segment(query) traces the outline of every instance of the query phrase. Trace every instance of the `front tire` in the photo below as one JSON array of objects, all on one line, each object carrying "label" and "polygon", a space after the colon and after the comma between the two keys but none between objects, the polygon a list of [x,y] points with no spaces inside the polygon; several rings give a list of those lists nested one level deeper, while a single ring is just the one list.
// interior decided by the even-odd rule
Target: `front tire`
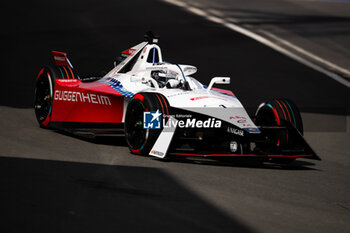
[{"label": "front tire", "polygon": [[299,131],[302,136],[303,134],[303,125],[302,120],[299,109],[297,107],[291,100],[285,99],[274,99],[261,103],[256,111],[255,118],[255,122],[257,125],[268,126],[277,126],[283,124],[283,121],[289,122]]},{"label": "front tire", "polygon": [[[289,124],[293,125],[297,129],[302,136],[303,134],[303,125],[302,120],[299,109],[297,107],[292,101],[285,99],[274,99],[261,103],[256,111],[255,118],[255,124],[259,126],[279,126]],[[278,135],[273,143],[276,148],[283,147],[292,147],[295,143],[289,135],[288,129]],[[295,160],[295,158],[275,158],[270,161],[278,163],[289,163]]]},{"label": "front tire", "polygon": [[[135,154],[148,155],[159,135],[162,129],[162,124],[160,129],[145,129],[143,126],[143,118],[144,112],[154,112],[159,111],[163,117],[169,116],[169,105],[167,99],[163,95],[156,93],[137,93],[131,100],[128,105],[125,117],[125,137],[129,148],[131,152]],[[162,122],[162,117],[161,118],[161,124]]]}]

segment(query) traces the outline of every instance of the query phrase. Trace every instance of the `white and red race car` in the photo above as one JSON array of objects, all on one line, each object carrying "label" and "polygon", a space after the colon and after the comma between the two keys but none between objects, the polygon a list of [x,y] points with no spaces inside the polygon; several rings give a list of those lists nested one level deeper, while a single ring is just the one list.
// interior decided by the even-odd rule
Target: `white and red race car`
[{"label": "white and red race car", "polygon": [[250,118],[241,103],[231,91],[212,87],[216,84],[230,84],[230,77],[214,77],[207,87],[191,76],[197,71],[197,67],[163,62],[161,50],[157,43],[159,39],[150,32],[145,35],[145,41],[129,49],[122,52],[114,68],[103,77],[80,78],[75,72],[65,53],[51,51],[56,65],[44,67],[37,76],[34,107],[37,119],[41,127],[58,129],[89,137],[109,135],[124,135],[127,143],[132,153],[154,156],[160,158],[175,156],[195,156],[217,158],[240,157],[254,157],[271,162],[289,162],[300,157],[320,160],[304,139],[302,121],[298,108],[288,99],[273,99],[260,104],[254,117]]}]

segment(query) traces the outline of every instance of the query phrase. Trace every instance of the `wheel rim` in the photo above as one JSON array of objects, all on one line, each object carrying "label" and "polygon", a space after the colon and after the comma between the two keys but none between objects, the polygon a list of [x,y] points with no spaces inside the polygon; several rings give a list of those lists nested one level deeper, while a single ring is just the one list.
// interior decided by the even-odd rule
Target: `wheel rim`
[{"label": "wheel rim", "polygon": [[52,100],[51,93],[51,89],[49,79],[48,77],[42,76],[38,80],[35,92],[35,99],[34,106],[37,119],[40,123],[44,121],[50,113],[51,109],[51,104]]},{"label": "wheel rim", "polygon": [[131,149],[142,149],[142,147],[145,143],[146,138],[147,130],[143,128],[143,113],[145,109],[142,103],[138,100],[134,100],[129,104],[127,113],[125,118],[126,120],[125,125],[125,129],[126,139]]}]

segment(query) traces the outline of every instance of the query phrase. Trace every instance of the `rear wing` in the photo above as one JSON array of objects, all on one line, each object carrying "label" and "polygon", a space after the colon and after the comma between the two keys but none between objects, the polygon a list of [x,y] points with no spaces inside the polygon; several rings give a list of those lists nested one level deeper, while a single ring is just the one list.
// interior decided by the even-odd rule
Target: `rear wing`
[{"label": "rear wing", "polygon": [[52,51],[52,55],[56,65],[57,65],[61,75],[63,79],[80,79],[78,75],[75,74],[75,72],[73,72],[73,67],[68,58],[66,53],[57,51]]},{"label": "rear wing", "polygon": [[52,51],[52,55],[54,59],[56,65],[59,66],[69,66],[70,68],[74,68],[73,67],[68,58],[66,53],[57,51]]}]

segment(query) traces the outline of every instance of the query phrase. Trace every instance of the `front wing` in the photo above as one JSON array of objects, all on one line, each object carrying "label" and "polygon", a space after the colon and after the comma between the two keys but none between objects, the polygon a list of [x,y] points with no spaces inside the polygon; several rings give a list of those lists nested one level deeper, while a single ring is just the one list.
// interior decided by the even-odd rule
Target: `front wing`
[{"label": "front wing", "polygon": [[160,134],[156,142],[150,152],[151,156],[162,158],[166,156],[180,156],[203,157],[213,158],[228,157],[252,157],[265,159],[276,158],[305,158],[321,160],[308,144],[300,133],[293,125],[288,122],[283,122],[283,125],[277,127],[271,126],[259,127],[261,133],[257,134],[244,131],[240,129],[235,126],[225,122],[219,129],[182,128],[176,127],[168,128],[164,128]]}]

